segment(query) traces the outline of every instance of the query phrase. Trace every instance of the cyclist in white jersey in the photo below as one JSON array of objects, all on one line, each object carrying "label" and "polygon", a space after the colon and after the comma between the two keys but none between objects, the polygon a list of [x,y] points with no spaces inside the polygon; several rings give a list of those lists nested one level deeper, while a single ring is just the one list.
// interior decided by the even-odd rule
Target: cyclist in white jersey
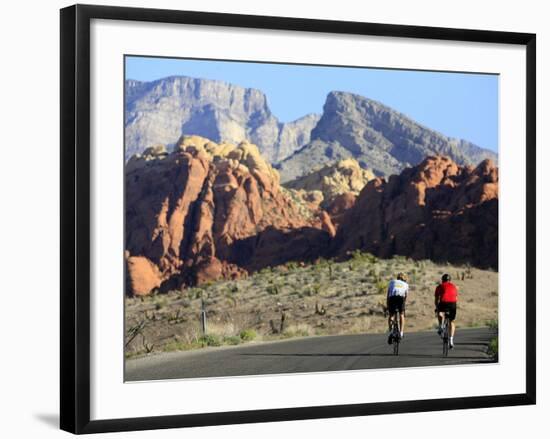
[{"label": "cyclist in white jersey", "polygon": [[388,324],[390,332],[388,339],[388,343],[391,344],[392,342],[391,332],[392,324],[395,312],[398,311],[400,318],[400,336],[403,337],[403,333],[405,321],[405,304],[408,292],[409,286],[407,282],[408,279],[405,273],[398,273],[397,278],[390,281],[388,286],[387,295],[387,308],[389,313]]}]

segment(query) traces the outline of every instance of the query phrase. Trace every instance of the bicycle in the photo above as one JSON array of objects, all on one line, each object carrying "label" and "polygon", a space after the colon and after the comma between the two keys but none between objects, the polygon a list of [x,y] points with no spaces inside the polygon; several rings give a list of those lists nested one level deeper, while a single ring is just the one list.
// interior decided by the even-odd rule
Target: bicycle
[{"label": "bicycle", "polygon": [[393,351],[393,355],[398,355],[399,351],[399,345],[401,340],[400,331],[400,313],[397,311],[395,311],[393,320],[391,324],[390,337],[392,337]]},{"label": "bicycle", "polygon": [[445,314],[441,329],[442,330],[442,334],[441,334],[443,342],[443,356],[447,358],[450,347],[450,323],[449,312],[446,311]]}]

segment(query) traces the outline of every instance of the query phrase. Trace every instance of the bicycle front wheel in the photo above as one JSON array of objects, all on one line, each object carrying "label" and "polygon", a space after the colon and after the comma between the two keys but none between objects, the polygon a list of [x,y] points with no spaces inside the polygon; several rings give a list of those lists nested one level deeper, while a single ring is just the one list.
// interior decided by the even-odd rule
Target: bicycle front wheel
[{"label": "bicycle front wheel", "polygon": [[445,327],[443,341],[443,356],[446,357],[448,356],[450,341],[450,336],[449,327],[450,325],[448,320],[446,318],[445,323]]}]

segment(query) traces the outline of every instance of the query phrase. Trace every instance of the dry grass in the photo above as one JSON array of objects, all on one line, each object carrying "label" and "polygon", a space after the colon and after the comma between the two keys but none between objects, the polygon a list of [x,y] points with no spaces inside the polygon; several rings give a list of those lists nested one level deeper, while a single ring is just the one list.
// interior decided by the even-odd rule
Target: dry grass
[{"label": "dry grass", "polygon": [[[151,352],[170,350],[195,349],[200,347],[250,342],[239,337],[243,331],[255,331],[255,341],[302,336],[381,332],[386,330],[385,305],[385,289],[388,281],[399,271],[407,272],[410,279],[410,291],[407,303],[407,316],[406,331],[418,331],[432,329],[435,323],[433,297],[434,290],[442,274],[449,273],[459,288],[460,295],[457,317],[457,327],[484,326],[498,318],[498,272],[424,261],[414,261],[401,256],[381,261],[371,255],[356,252],[347,262],[319,261],[315,264],[302,266],[296,263],[265,269],[242,280],[218,282],[210,285],[143,298],[126,298],[127,357]],[[208,315],[207,334],[214,338],[205,341],[200,326],[201,296],[205,301]]]}]

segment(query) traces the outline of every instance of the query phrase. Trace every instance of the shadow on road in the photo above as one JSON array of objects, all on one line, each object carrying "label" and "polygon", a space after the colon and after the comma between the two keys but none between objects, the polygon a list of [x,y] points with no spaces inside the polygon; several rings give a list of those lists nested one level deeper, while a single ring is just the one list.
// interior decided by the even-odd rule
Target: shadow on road
[{"label": "shadow on road", "polygon": [[487,347],[489,343],[485,342],[466,342],[462,343],[458,342],[455,342],[454,345],[457,346],[482,346]]},{"label": "shadow on road", "polygon": [[[391,353],[241,353],[240,356],[271,356],[294,357],[395,357],[395,355]],[[473,356],[455,356],[443,357],[439,354],[435,354],[431,355],[427,354],[414,354],[400,353],[397,357],[416,358],[424,358],[441,359],[445,358],[451,360],[475,360],[479,362],[494,362],[492,358]]]}]

